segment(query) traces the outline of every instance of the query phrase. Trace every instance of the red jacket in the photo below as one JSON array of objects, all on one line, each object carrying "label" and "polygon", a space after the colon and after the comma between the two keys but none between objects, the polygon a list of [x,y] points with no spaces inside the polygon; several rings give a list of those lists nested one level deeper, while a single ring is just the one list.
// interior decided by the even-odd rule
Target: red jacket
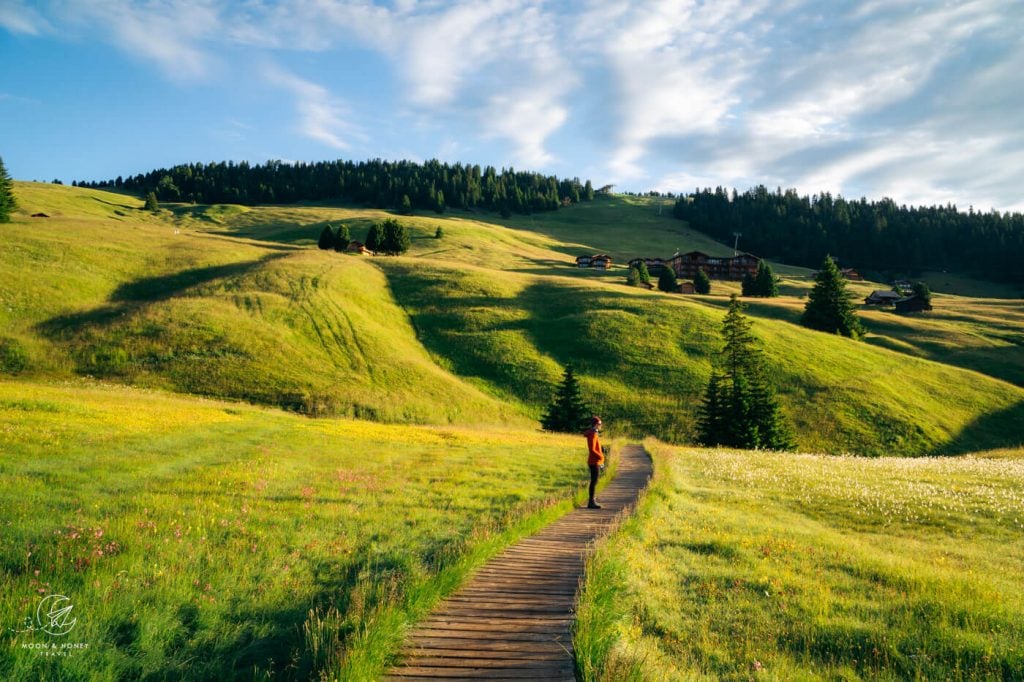
[{"label": "red jacket", "polygon": [[588,452],[588,465],[603,465],[605,460],[603,451],[600,443],[598,430],[589,427],[584,433],[587,440]]}]

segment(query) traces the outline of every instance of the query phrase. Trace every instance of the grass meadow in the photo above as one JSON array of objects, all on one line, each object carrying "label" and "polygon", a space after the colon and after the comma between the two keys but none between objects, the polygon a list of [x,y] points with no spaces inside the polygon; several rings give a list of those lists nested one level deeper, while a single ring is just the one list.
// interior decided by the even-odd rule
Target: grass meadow
[{"label": "grass meadow", "polygon": [[864,458],[687,449],[648,443],[655,453],[656,479],[633,517],[598,550],[587,575],[575,638],[583,680],[904,680],[1020,680],[1024,672],[1024,541],[1024,450],[992,452],[955,458]]},{"label": "grass meadow", "polygon": [[[398,643],[403,630],[476,565],[507,542],[568,509],[582,479],[579,440],[519,430],[414,427],[345,420],[314,420],[280,411],[81,381],[48,385],[7,380],[0,383],[0,599],[0,678],[5,680],[212,679],[375,679]],[[40,632],[17,632],[44,593],[70,597],[78,623],[63,640]],[[47,657],[31,646],[66,641],[88,645],[66,657]]]},{"label": "grass meadow", "polygon": [[[670,217],[652,198],[612,197],[542,215],[500,219],[485,213],[459,212],[401,217],[413,236],[410,254],[397,258],[369,258],[316,250],[313,245],[324,225],[346,223],[355,239],[387,211],[324,205],[247,207],[173,205],[154,215],[140,210],[139,199],[105,192],[32,183],[16,184],[23,211],[8,227],[12,247],[0,253],[0,363],[10,375],[56,379],[85,375],[127,384],[278,406],[308,414],[363,418],[392,423],[529,425],[543,410],[566,363],[575,364],[593,405],[619,434],[687,443],[718,339],[722,308],[739,284],[715,282],[712,295],[684,297],[626,288],[623,267],[597,272],[572,267],[574,253],[609,251],[621,262],[632,255],[698,248],[720,254],[723,250]],[[811,284],[805,270],[783,267],[783,297],[749,303],[784,405],[804,450],[866,454],[952,454],[1021,444],[1017,423],[1024,418],[1024,313],[1019,300],[936,296],[936,311],[914,317],[867,309],[861,313],[871,332],[864,344],[809,331],[796,324]],[[850,286],[858,297],[879,285],[858,282]],[[21,217],[44,208],[50,219]]]}]

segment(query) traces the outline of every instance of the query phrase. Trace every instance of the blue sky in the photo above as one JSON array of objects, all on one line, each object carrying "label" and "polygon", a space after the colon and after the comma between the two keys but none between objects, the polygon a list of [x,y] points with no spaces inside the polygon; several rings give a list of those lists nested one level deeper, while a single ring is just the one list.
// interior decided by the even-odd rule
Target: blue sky
[{"label": "blue sky", "polygon": [[954,202],[961,208],[1024,210],[1024,1],[781,0],[543,1],[529,0],[346,2],[323,0],[218,2],[203,0],[0,0],[0,157],[18,179],[105,179],[189,161],[437,158],[577,176],[626,190],[686,191],[715,184],[745,189],[756,184],[922,204]]}]

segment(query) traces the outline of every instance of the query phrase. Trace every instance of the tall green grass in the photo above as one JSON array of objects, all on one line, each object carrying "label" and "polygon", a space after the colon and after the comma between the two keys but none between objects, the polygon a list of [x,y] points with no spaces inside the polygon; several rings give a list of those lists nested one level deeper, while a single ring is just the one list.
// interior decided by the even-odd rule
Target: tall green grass
[{"label": "tall green grass", "polygon": [[580,613],[605,610],[608,618],[583,621],[576,636],[585,680],[618,680],[623,672],[642,667],[642,679],[692,680],[699,679],[941,679],[1014,680],[1024,671],[1024,590],[1018,578],[1024,568],[1024,451],[943,459],[859,458],[669,448],[654,444],[657,477],[638,511],[599,552],[585,583]]},{"label": "tall green grass", "polygon": [[[86,382],[52,385],[7,381],[0,383],[0,567],[1,678],[8,680],[63,679],[193,679],[273,677],[281,679],[371,679],[381,671],[400,629],[461,579],[467,569],[514,537],[564,509],[584,478],[582,439],[543,435],[530,431],[394,426],[346,420],[312,420],[282,412]],[[44,594],[68,595],[79,623],[63,640],[38,632],[16,632]],[[66,642],[89,644],[69,657],[51,658],[24,646]]]}]

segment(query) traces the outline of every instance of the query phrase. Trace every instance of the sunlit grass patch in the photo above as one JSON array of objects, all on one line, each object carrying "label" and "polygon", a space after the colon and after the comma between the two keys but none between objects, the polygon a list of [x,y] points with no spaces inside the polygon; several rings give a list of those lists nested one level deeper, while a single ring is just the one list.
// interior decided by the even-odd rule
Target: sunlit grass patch
[{"label": "sunlit grass patch", "polygon": [[[377,639],[364,640],[381,617],[402,625],[404,609],[426,604],[458,581],[469,557],[481,557],[506,542],[515,528],[571,498],[585,474],[579,440],[523,430],[410,427],[341,420],[314,420],[239,404],[181,398],[158,392],[88,384],[50,385],[0,382],[0,518],[4,527],[0,539],[0,622],[5,624],[0,673],[4,679],[87,678],[98,669],[117,679],[152,676],[203,679],[273,674],[288,679],[305,679],[342,670],[380,670],[388,653]],[[7,632],[32,613],[39,598],[49,592],[69,596],[77,611],[76,641],[89,643],[89,650],[64,659],[41,657],[19,644],[43,641],[44,634]]]},{"label": "sunlit grass patch", "polygon": [[[873,459],[657,448],[657,479],[636,516],[600,552],[596,564],[628,567],[610,574],[616,599],[629,603],[629,614],[619,619],[617,642],[608,650],[643,660],[645,679],[752,679],[1015,679],[1024,668],[1024,590],[1017,578],[1024,566],[1024,451],[939,459]],[[600,672],[605,663],[597,659],[593,679],[615,679]]]}]

